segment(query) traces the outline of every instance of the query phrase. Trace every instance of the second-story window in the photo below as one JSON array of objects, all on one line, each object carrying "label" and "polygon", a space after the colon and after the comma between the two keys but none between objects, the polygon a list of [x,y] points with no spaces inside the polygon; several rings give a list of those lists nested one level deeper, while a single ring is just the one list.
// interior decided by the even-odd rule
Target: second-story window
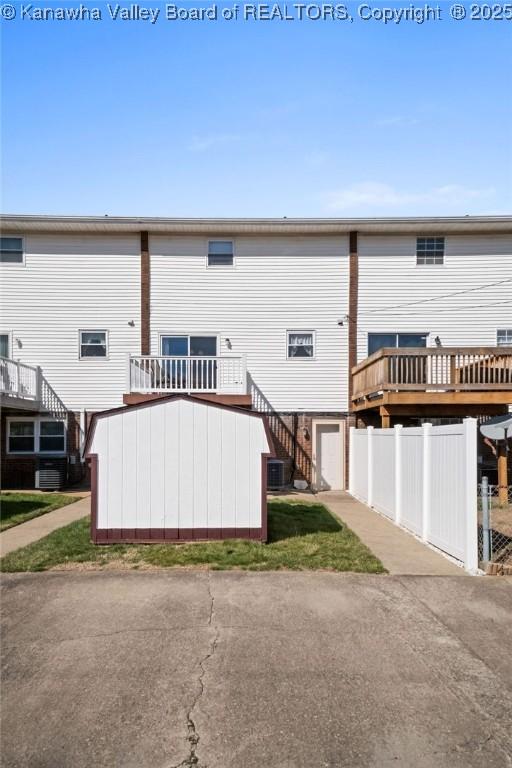
[{"label": "second-story window", "polygon": [[313,358],[315,354],[315,335],[314,331],[287,331],[287,356],[289,359],[300,358]]},{"label": "second-story window", "polygon": [[445,237],[418,237],[416,243],[416,261],[417,265],[440,265],[444,264],[445,243]]},{"label": "second-story window", "polygon": [[233,242],[226,240],[210,240],[208,243],[208,252],[207,263],[209,267],[228,266],[234,266],[234,259]]},{"label": "second-story window", "polygon": [[6,358],[10,357],[10,335],[7,333],[0,333],[0,357]]},{"label": "second-story window", "polygon": [[80,347],[80,359],[94,357],[106,358],[108,353],[107,340],[107,330],[81,330],[79,343]]},{"label": "second-story window", "polygon": [[23,238],[19,237],[0,237],[0,263],[23,264]]},{"label": "second-story window", "polygon": [[497,329],[497,346],[512,346],[512,328],[507,329]]},{"label": "second-story window", "polygon": [[368,355],[371,355],[382,348],[389,347],[395,348],[420,347],[427,347],[427,334],[403,333],[392,332],[390,333],[368,333]]}]

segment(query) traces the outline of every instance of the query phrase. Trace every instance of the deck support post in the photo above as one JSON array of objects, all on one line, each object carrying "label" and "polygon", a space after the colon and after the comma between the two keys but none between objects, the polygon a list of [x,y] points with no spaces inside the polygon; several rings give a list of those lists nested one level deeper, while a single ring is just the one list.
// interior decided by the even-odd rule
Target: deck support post
[{"label": "deck support post", "polygon": [[506,441],[500,441],[498,443],[498,453],[497,457],[498,471],[498,497],[500,505],[506,505],[508,502],[508,484],[507,461],[507,454]]}]

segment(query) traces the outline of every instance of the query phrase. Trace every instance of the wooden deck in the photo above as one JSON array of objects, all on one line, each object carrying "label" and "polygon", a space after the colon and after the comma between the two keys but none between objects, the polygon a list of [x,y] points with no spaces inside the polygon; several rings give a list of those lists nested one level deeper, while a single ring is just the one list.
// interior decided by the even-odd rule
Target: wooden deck
[{"label": "wooden deck", "polygon": [[512,403],[512,347],[460,347],[454,348],[436,347],[432,348],[383,348],[364,360],[352,369],[353,381],[352,410],[364,418],[364,414],[379,413],[383,426],[389,426],[391,416],[410,416],[455,417],[471,415],[492,415],[505,412]]}]

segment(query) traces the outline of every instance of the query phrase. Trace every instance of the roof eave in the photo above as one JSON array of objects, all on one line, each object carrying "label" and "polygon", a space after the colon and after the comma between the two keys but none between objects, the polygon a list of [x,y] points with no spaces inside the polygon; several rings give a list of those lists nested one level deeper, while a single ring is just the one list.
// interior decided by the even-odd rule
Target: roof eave
[{"label": "roof eave", "polygon": [[127,234],[148,230],[150,234],[270,234],[344,234],[355,230],[362,234],[439,233],[512,233],[512,216],[417,217],[373,218],[172,218],[146,217],[14,215],[0,215],[0,224],[2,231],[12,233],[80,233],[99,234],[106,233]]}]

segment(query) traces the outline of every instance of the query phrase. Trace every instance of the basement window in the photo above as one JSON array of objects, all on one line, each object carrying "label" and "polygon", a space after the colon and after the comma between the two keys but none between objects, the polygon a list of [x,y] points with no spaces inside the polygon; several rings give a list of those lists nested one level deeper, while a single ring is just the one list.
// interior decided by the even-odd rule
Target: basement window
[{"label": "basement window", "polygon": [[63,422],[55,421],[40,421],[39,426],[39,452],[45,452],[60,453],[65,451],[65,430]]},{"label": "basement window", "polygon": [[444,265],[445,237],[418,237],[416,243],[416,260],[417,265]]},{"label": "basement window", "polygon": [[35,422],[30,420],[25,421],[8,421],[8,453],[33,453],[35,450]]},{"label": "basement window", "polygon": [[33,418],[7,419],[7,447],[8,453],[34,453],[63,454],[66,450],[66,435],[65,422],[35,417]]},{"label": "basement window", "polygon": [[233,241],[228,241],[214,240],[208,242],[208,253],[207,264],[209,267],[228,266],[234,266],[234,260]]},{"label": "basement window", "polygon": [[23,242],[23,238],[19,237],[0,237],[0,263],[19,264],[23,264],[24,260]]}]

